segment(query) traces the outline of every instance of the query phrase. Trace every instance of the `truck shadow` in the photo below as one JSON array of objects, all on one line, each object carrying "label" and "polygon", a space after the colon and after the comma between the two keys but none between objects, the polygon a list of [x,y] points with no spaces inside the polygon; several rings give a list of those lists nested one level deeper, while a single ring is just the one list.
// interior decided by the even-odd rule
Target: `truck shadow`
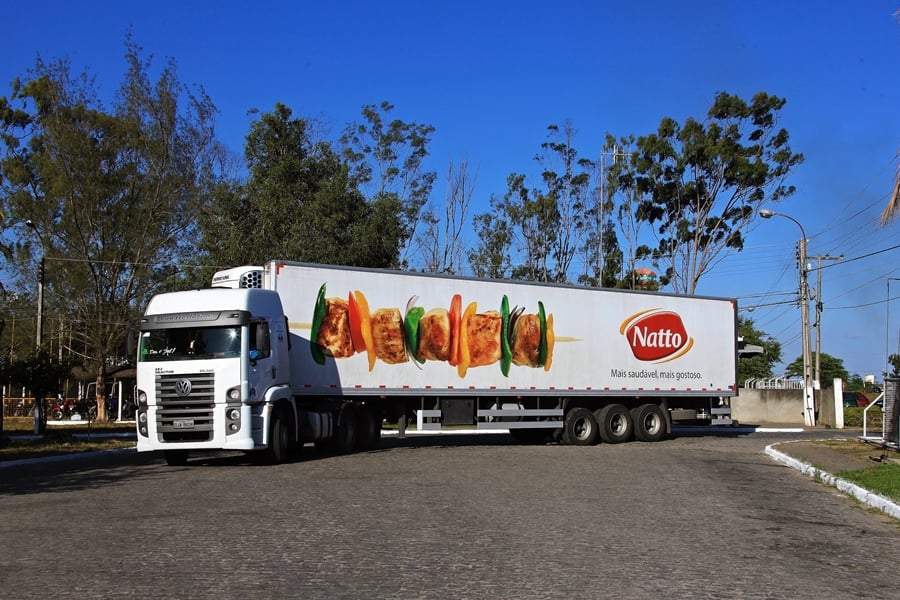
[{"label": "truck shadow", "polygon": [[3,467],[0,471],[0,497],[65,492],[120,485],[137,478],[154,477],[153,472],[144,468],[158,461],[160,457],[126,450],[88,456],[68,455],[62,460],[48,460]]}]

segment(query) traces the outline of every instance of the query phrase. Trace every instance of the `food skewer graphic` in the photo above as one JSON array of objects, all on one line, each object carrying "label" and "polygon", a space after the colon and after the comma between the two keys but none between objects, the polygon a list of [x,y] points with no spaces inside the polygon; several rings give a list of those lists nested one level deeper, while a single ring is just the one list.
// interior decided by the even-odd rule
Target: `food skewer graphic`
[{"label": "food skewer graphic", "polygon": [[543,303],[539,301],[536,314],[526,314],[524,307],[511,307],[505,294],[499,309],[479,312],[476,302],[470,302],[464,310],[461,294],[452,295],[449,308],[433,308],[427,311],[418,304],[418,296],[411,297],[402,316],[399,308],[379,308],[372,312],[364,294],[358,290],[349,292],[347,299],[326,296],[326,283],[319,288],[311,325],[310,348],[313,359],[319,364],[325,364],[327,356],[339,360],[363,352],[367,354],[369,371],[373,370],[378,360],[390,364],[412,362],[418,366],[429,361],[442,361],[456,367],[460,377],[465,377],[468,369],[498,363],[504,376],[508,376],[512,365],[550,370],[556,337],[553,330],[553,315],[545,313]]}]

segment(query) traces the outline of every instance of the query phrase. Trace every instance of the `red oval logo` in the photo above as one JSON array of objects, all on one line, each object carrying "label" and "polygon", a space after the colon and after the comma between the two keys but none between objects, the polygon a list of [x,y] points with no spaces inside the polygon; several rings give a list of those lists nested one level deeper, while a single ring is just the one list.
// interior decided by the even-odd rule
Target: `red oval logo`
[{"label": "red oval logo", "polygon": [[678,314],[670,311],[650,311],[634,315],[624,321],[620,330],[625,335],[634,355],[638,360],[647,361],[657,361],[674,355],[683,349],[689,349],[693,341],[687,333],[683,322]]}]

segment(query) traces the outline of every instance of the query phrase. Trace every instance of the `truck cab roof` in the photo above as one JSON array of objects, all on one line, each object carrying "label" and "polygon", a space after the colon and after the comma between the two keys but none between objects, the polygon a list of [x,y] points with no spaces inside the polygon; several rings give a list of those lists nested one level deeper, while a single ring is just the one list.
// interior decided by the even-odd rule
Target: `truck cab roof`
[{"label": "truck cab roof", "polygon": [[211,288],[160,294],[152,298],[147,307],[144,315],[150,315],[233,310],[250,312],[253,316],[266,316],[270,318],[280,318],[283,314],[282,304],[278,292],[256,288]]}]

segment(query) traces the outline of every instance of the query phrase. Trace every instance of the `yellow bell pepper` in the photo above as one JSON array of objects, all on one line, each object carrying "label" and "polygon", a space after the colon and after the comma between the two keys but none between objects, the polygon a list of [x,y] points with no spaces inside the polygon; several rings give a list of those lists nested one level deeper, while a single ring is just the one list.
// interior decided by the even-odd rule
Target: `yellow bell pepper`
[{"label": "yellow bell pepper", "polygon": [[467,338],[467,325],[469,320],[477,311],[477,302],[472,302],[467,306],[461,319],[459,330],[459,361],[457,366],[459,377],[464,378],[471,360],[471,356]]},{"label": "yellow bell pepper", "polygon": [[376,359],[371,322],[371,315],[367,300],[361,291],[356,290],[355,295],[359,313],[360,325],[360,333],[364,341],[368,359],[368,368],[370,372],[373,371]]}]

